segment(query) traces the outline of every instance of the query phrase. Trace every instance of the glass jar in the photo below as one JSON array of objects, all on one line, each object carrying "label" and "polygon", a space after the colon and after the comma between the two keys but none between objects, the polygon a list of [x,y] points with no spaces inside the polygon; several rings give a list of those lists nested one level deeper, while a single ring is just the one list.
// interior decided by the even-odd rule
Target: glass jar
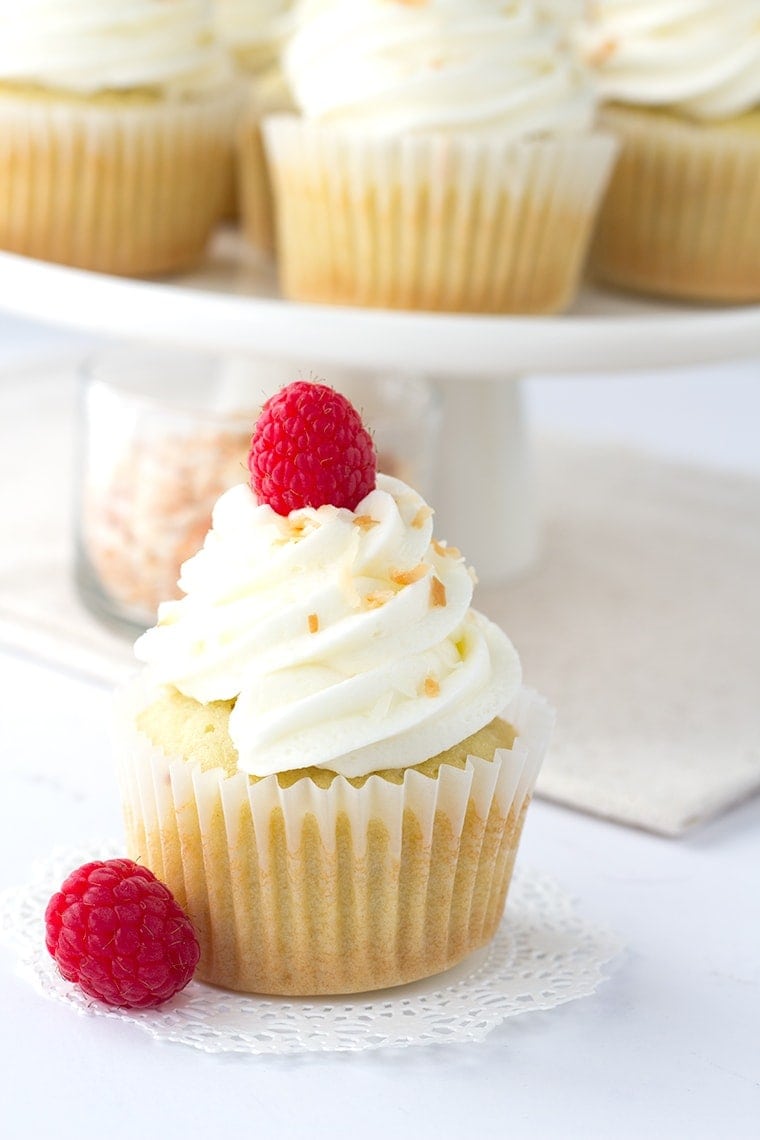
[{"label": "glass jar", "polygon": [[[252,430],[262,404],[275,390],[299,377],[298,369],[278,362],[206,356],[197,353],[121,348],[107,352],[85,365],[81,397],[81,438],[76,519],[76,578],[80,596],[93,613],[132,636],[154,623],[159,602],[179,596],[177,581],[182,563],[199,549],[209,528],[212,507],[222,491],[248,478],[247,456]],[[431,385],[420,378],[380,375],[333,369],[324,382],[347,395],[359,410],[376,443],[379,470],[402,478],[430,497],[439,416],[436,395]]]}]

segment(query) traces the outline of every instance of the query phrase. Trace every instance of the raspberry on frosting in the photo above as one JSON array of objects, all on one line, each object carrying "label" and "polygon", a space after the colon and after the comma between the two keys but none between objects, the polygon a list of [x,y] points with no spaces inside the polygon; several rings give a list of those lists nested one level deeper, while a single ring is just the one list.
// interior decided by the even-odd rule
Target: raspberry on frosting
[{"label": "raspberry on frosting", "polygon": [[317,508],[325,504],[352,509],[376,487],[376,454],[373,442],[358,413],[347,399],[326,385],[298,381],[283,388],[266,402],[256,425],[248,458],[251,487],[259,502],[268,504],[280,515],[305,507]]},{"label": "raspberry on frosting", "polygon": [[49,902],[45,913],[46,945],[65,980],[77,983],[86,994],[118,1008],[156,1008],[184,988],[192,977],[201,952],[193,927],[167,887],[146,868],[126,858],[88,862],[70,874]]}]

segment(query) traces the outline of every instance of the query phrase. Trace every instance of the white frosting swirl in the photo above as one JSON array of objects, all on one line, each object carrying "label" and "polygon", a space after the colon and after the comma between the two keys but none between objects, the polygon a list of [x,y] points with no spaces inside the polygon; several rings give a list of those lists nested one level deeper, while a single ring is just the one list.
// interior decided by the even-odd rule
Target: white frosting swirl
[{"label": "white frosting swirl", "polygon": [[231,488],[215,505],[212,528],[201,551],[183,565],[179,584],[187,596],[160,606],[158,624],[136,641],[135,654],[146,663],[149,682],[171,685],[200,702],[236,698],[228,727],[243,771],[258,776],[314,765],[349,776],[416,764],[461,741],[501,713],[521,683],[520,662],[510,641],[500,629],[470,609],[473,577],[458,552],[432,541],[432,513],[417,493],[402,482],[380,474],[376,488],[352,512],[330,506],[295,511],[285,518],[257,502],[246,484]]},{"label": "white frosting swirl", "polygon": [[214,22],[218,39],[233,51],[252,51],[273,61],[291,28],[291,11],[295,0],[213,0]]},{"label": "white frosting swirl", "polygon": [[596,105],[591,81],[572,54],[561,46],[558,35],[541,21],[531,0],[303,0],[295,33],[284,53],[284,67],[297,104],[308,119],[390,138],[400,133],[436,131],[465,131],[470,135],[497,135],[509,138],[587,130],[592,124]]},{"label": "white frosting swirl", "polygon": [[0,80],[35,85],[83,94],[141,88],[157,88],[171,96],[204,91],[228,82],[232,69],[224,50],[214,41],[209,12],[205,0],[65,0],[0,0]]},{"label": "white frosting swirl", "polygon": [[590,7],[587,19],[578,25],[577,40],[580,53],[596,71],[600,95],[605,99],[628,103],[671,108],[687,116],[702,120],[720,120],[744,113],[760,104],[760,0],[597,0]]}]

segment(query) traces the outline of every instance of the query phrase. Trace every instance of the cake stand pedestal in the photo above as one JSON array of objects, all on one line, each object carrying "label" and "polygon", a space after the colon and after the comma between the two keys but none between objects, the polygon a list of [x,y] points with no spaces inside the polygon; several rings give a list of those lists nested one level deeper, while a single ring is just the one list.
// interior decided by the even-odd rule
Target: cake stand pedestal
[{"label": "cake stand pedestal", "polygon": [[604,373],[693,365],[760,355],[760,306],[715,309],[651,302],[591,289],[583,290],[571,312],[556,317],[482,316],[395,312],[291,303],[279,297],[273,269],[247,250],[235,231],[221,232],[198,270],[166,280],[130,280],[85,272],[0,253],[0,309],[107,338],[209,352],[291,366],[293,375],[331,375],[331,368],[424,376],[436,383],[442,398],[442,433],[433,503],[437,511],[437,533],[463,549],[483,581],[496,581],[525,571],[536,553],[538,527],[520,377],[537,374]]}]

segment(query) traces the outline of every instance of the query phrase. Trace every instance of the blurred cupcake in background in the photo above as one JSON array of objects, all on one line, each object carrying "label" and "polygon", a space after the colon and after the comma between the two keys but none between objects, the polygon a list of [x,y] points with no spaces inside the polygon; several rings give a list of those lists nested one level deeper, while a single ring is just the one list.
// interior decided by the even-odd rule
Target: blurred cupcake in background
[{"label": "blurred cupcake in background", "polygon": [[599,91],[606,104],[602,122],[620,137],[623,146],[601,213],[592,251],[592,269],[598,277],[615,285],[654,294],[719,302],[746,302],[760,299],[760,0],[597,0],[576,30],[577,43],[588,63],[595,69]]},{"label": "blurred cupcake in background", "polygon": [[283,293],[297,300],[440,311],[549,313],[565,309],[575,294],[595,213],[614,155],[615,141],[595,130],[595,95],[589,78],[528,0],[432,0],[423,6],[398,0],[305,0],[296,11],[297,22],[282,63],[301,114],[269,117],[264,126],[277,206],[279,260]]},{"label": "blurred cupcake in background", "polygon": [[248,85],[248,96],[236,125],[235,140],[237,174],[226,209],[228,218],[240,220],[245,238],[253,247],[266,254],[272,254],[275,246],[275,230],[272,195],[261,130],[261,119],[265,114],[293,110],[292,98],[280,66],[280,55],[291,29],[294,0],[213,0],[214,25],[217,36],[230,54],[238,72]]},{"label": "blurred cupcake in background", "polygon": [[122,274],[152,274],[182,269],[199,258],[221,211],[231,172],[231,123],[239,96],[228,57],[215,41],[204,0],[81,0],[63,5],[52,0],[27,0],[0,9],[0,247],[17,253],[92,270]]}]

